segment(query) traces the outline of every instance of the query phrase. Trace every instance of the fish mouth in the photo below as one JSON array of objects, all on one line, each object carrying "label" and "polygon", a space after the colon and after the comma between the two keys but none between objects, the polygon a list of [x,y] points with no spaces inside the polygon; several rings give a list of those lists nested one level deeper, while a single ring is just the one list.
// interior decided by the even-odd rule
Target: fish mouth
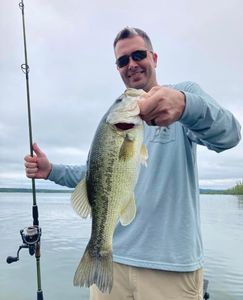
[{"label": "fish mouth", "polygon": [[123,131],[131,129],[136,125],[132,123],[117,123],[113,125],[117,126],[115,127],[118,129]]}]

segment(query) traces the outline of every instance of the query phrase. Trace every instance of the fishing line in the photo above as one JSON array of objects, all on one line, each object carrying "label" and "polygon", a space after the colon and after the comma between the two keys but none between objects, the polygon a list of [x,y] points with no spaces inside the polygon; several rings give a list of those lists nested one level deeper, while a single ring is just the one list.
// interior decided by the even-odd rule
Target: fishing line
[{"label": "fishing line", "polygon": [[[35,254],[36,261],[37,281],[37,300],[43,300],[43,292],[41,286],[40,256],[40,249],[41,229],[39,226],[38,212],[38,208],[36,198],[36,193],[35,180],[36,179],[32,178],[32,194],[33,202],[32,209],[33,225],[20,230],[20,234],[22,239],[23,244],[19,246],[16,257],[8,256],[7,259],[7,263],[15,262],[19,260],[19,253],[22,248],[28,248],[30,256]],[[33,149],[32,145],[33,145],[32,133],[31,110],[30,100],[29,77],[29,73],[30,69],[28,64],[26,36],[25,25],[24,4],[23,0],[19,4],[19,8],[21,9],[22,13],[23,41],[24,39],[24,54],[25,62],[21,66],[22,71],[25,75],[26,86],[27,102],[28,120],[29,138],[30,154],[33,158]]]}]

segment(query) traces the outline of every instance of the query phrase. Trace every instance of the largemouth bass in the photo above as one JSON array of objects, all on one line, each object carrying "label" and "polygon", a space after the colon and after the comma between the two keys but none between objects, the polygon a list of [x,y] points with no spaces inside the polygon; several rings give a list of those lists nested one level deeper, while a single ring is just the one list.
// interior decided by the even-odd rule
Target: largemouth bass
[{"label": "largemouth bass", "polygon": [[143,122],[139,115],[140,111],[137,101],[140,96],[145,92],[143,90],[127,89],[122,96],[118,98],[105,115],[101,121],[98,127],[91,146],[87,163],[87,171],[86,176],[77,186],[71,198],[73,207],[80,216],[84,218],[91,214],[92,219],[92,228],[91,237],[74,276],[74,285],[90,287],[94,283],[103,292],[110,292],[112,288],[113,279],[112,240],[114,230],[119,220],[124,227],[131,223],[135,216],[136,212],[136,208],[134,196],[134,190],[137,180],[141,163],[145,164],[148,156],[147,151],[143,143],[143,139],[144,131]]}]

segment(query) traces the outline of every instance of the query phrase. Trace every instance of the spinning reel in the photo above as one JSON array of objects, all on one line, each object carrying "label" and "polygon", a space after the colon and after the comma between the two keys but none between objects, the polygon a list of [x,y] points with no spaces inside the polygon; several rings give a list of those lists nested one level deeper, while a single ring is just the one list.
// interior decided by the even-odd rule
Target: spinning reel
[{"label": "spinning reel", "polygon": [[23,244],[19,246],[16,257],[10,256],[8,256],[6,261],[7,261],[8,264],[15,262],[17,262],[19,259],[19,253],[21,249],[25,248],[29,250],[29,254],[32,256],[35,254],[36,257],[39,257],[39,245],[41,234],[41,228],[40,228],[37,226],[30,226],[20,230],[20,234],[22,239]]}]

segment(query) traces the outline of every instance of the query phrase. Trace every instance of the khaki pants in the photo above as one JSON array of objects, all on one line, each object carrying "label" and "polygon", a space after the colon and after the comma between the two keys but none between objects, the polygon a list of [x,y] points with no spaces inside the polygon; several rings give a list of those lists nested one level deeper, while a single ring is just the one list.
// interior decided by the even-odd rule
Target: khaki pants
[{"label": "khaki pants", "polygon": [[192,272],[174,272],[157,270],[133,267],[121,264],[113,263],[113,287],[110,294],[100,292],[94,284],[90,289],[90,300],[123,300],[127,299],[136,300],[203,300],[203,271],[202,269]]}]

